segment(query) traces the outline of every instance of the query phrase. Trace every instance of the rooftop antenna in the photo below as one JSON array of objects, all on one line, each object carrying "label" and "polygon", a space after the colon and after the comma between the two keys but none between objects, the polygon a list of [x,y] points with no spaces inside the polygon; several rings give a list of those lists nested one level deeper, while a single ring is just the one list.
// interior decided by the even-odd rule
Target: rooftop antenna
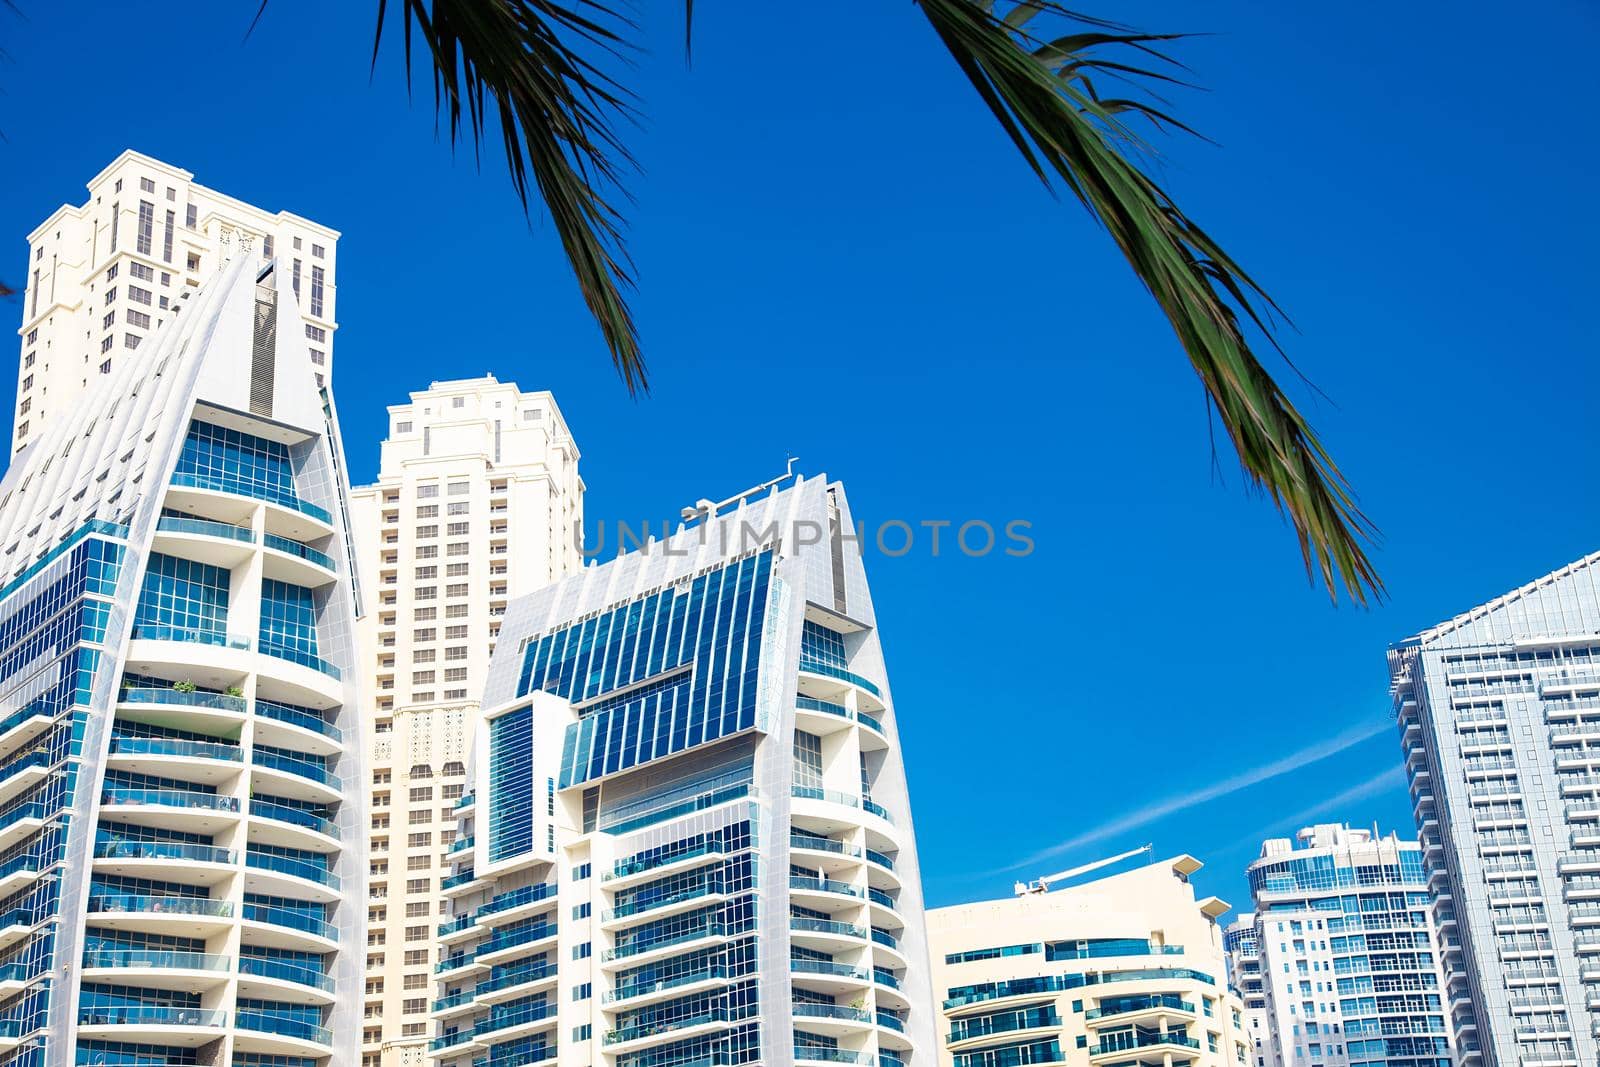
[{"label": "rooftop antenna", "polygon": [[738,493],[717,503],[705,498],[698,499],[693,506],[681,509],[680,515],[683,521],[688,522],[698,519],[708,520],[715,517],[725,508],[739,503],[763,491],[776,486],[794,477],[794,467],[799,458],[791,455],[786,460],[786,470],[784,474]]},{"label": "rooftop antenna", "polygon": [[1139,848],[1063,871],[1041,877],[1030,883],[1020,881],[1014,882],[1014,893],[1018,896],[1047,893],[1054,883],[1091,872],[1143,853],[1150,853],[1153,849],[1153,843],[1147,843]]}]

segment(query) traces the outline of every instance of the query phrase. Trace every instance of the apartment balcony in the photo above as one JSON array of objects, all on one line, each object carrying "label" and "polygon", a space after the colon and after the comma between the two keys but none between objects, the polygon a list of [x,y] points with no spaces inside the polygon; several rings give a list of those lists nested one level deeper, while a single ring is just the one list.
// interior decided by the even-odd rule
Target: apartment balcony
[{"label": "apartment balcony", "polygon": [[554,1004],[546,1003],[505,1010],[494,1010],[486,1017],[476,1020],[473,1027],[474,1038],[480,1038],[492,1034],[496,1044],[518,1039],[543,1030],[553,1029],[557,1022]]},{"label": "apartment balcony", "polygon": [[236,777],[241,772],[242,754],[239,743],[219,738],[210,742],[160,737],[112,736],[109,745],[107,767],[155,777],[175,778],[213,786]]},{"label": "apartment balcony", "polygon": [[325,718],[326,712],[258,698],[254,703],[255,719],[255,742],[261,744],[303,752],[311,756],[326,757],[338,755],[343,751],[342,732]]},{"label": "apartment balcony", "polygon": [[1557,858],[1557,872],[1563,875],[1574,874],[1600,874],[1600,850],[1573,850]]},{"label": "apartment balcony", "polygon": [[338,565],[330,555],[298,540],[267,532],[263,539],[263,573],[265,577],[312,589],[334,584],[338,581]]},{"label": "apartment balcony", "polygon": [[230,980],[233,960],[226,955],[187,951],[109,948],[87,948],[81,961],[82,976],[85,981],[134,985],[146,988],[198,991],[217,988]]},{"label": "apartment balcony", "polygon": [[328,952],[338,948],[338,932],[336,927],[324,918],[294,908],[246,902],[241,905],[241,925],[242,943],[250,945],[313,952]]},{"label": "apartment balcony", "polygon": [[313,811],[254,798],[250,800],[248,812],[251,817],[248,829],[248,838],[251,843],[262,844],[320,852],[334,852],[340,847],[338,827],[331,819]]},{"label": "apartment balcony", "polygon": [[535,961],[526,966],[492,979],[478,982],[474,988],[473,995],[477,1003],[491,1005],[521,998],[537,992],[542,989],[554,988],[559,974],[555,967],[543,961]]},{"label": "apartment balcony", "polygon": [[1105,998],[1099,1002],[1100,1006],[1085,1012],[1085,1021],[1096,1024],[1094,1028],[1132,1023],[1146,1023],[1161,1019],[1193,1020],[1198,1018],[1196,1005],[1174,994],[1152,994],[1152,995]]},{"label": "apartment balcony", "polygon": [[143,1005],[106,1007],[87,1006],[78,1008],[77,1038],[193,1048],[218,1040],[227,1031],[227,1012],[200,1008]]},{"label": "apartment balcony", "polygon": [[160,516],[151,548],[156,552],[188,559],[231,570],[243,564],[255,551],[255,535],[248,525],[248,518],[241,523],[175,516]]},{"label": "apartment balcony", "polygon": [[727,1029],[733,1017],[726,1008],[717,1008],[694,1015],[665,1022],[651,1022],[615,1028],[604,1033],[600,1040],[607,1054],[623,1054],[668,1042],[682,1041]]},{"label": "apartment balcony", "polygon": [[733,854],[724,851],[719,845],[707,845],[681,852],[663,855],[648,855],[642,858],[617,859],[612,871],[601,876],[607,890],[618,890],[704,865],[711,859],[721,859]]},{"label": "apartment balcony", "polygon": [[613,929],[636,924],[644,919],[653,920],[688,911],[710,904],[726,901],[730,897],[719,881],[708,880],[699,885],[657,897],[630,901],[605,912],[602,917],[602,929]]},{"label": "apartment balcony", "polygon": [[247,892],[329,904],[339,902],[340,880],[332,871],[318,864],[304,860],[268,853],[249,851],[246,855],[246,870],[245,888]]},{"label": "apartment balcony", "polygon": [[547,922],[527,927],[506,929],[479,944],[474,953],[477,963],[492,966],[550,947],[559,935],[556,923]]},{"label": "apartment balcony", "polygon": [[323,1057],[329,1054],[333,1045],[333,1033],[327,1028],[266,1011],[252,1010],[240,1010],[235,1013],[234,1051],[271,1055]]},{"label": "apartment balcony", "polygon": [[792,944],[807,948],[828,952],[846,951],[860,948],[868,936],[868,927],[845,922],[804,917],[791,916],[789,923]]},{"label": "apartment balcony", "polygon": [[257,748],[251,752],[252,787],[255,791],[313,804],[334,805],[343,799],[341,784],[338,777],[321,762],[314,759],[302,759],[276,752],[270,752]]},{"label": "apartment balcony", "polygon": [[274,490],[235,478],[190,472],[179,472],[172,475],[165,501],[172,509],[245,525],[254,506],[240,506],[241,502],[252,501],[266,506],[268,528],[281,535],[304,540],[333,534],[329,510],[288,493]]},{"label": "apartment balcony", "polygon": [[[188,884],[211,886],[232,876],[236,869],[236,853],[228,849],[207,845],[167,841],[109,840],[96,842],[94,848],[94,872],[126,877],[164,880],[169,877],[175,864],[183,866],[185,880]],[[0,877],[0,891],[5,891],[5,881]]]},{"label": "apartment balcony", "polygon": [[238,823],[240,806],[238,798],[222,794],[196,791],[111,786],[101,790],[100,801],[102,819],[121,821],[205,835],[217,834]]},{"label": "apartment balcony", "polygon": [[725,986],[731,978],[727,967],[716,965],[670,978],[651,982],[636,982],[617,987],[603,995],[602,1004],[609,1008],[613,1006],[632,1009]]},{"label": "apartment balcony", "polygon": [[710,922],[668,937],[658,937],[623,943],[605,951],[601,958],[607,969],[619,969],[623,966],[632,967],[671,955],[686,953],[692,949],[721,943],[746,931],[718,922]]},{"label": "apartment balcony", "polygon": [[1105,1041],[1089,1047],[1090,1063],[1136,1063],[1163,1064],[1170,1061],[1198,1059],[1200,1054],[1200,1041],[1179,1031],[1157,1034],[1139,1034],[1130,1040]]},{"label": "apartment balcony", "polygon": [[[829,1067],[834,1064],[870,1064],[872,1060],[866,1051],[822,1046],[817,1047],[796,1045],[793,1048],[793,1059],[796,1064],[814,1064]],[[696,1061],[696,1067],[700,1064],[708,1061]]]},{"label": "apartment balcony", "polygon": [[[953,1052],[992,1042],[998,1038],[1020,1041],[1056,1033],[1061,1029],[1062,1021],[1054,1006],[1046,1006],[992,1016],[954,1021],[947,1037],[949,1049]],[[1085,1019],[1095,1017],[1091,1011]]]},{"label": "apartment balcony", "polygon": [[797,1028],[838,1038],[856,1034],[864,1034],[872,1029],[874,1022],[874,1014],[866,1009],[846,1005],[797,1002],[791,1005],[791,1015],[796,1021]]},{"label": "apartment balcony", "polygon": [[234,904],[227,900],[206,898],[115,893],[91,889],[87,902],[87,911],[94,917],[90,925],[111,930],[134,929],[146,932],[171,932],[181,936],[208,938],[223,933],[233,924]]},{"label": "apartment balcony", "polygon": [[866,969],[843,963],[802,959],[790,959],[791,978],[796,982],[811,990],[835,995],[855,991],[864,991],[872,982],[872,976]]},{"label": "apartment balcony", "polygon": [[865,895],[863,889],[850,883],[823,878],[792,876],[789,880],[791,898],[796,904],[816,910],[833,913],[856,907]]}]

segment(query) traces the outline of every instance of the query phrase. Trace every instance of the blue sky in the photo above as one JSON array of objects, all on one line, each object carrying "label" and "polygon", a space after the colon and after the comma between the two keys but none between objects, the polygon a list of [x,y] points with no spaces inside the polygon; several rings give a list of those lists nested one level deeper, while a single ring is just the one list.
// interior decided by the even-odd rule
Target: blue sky
[{"label": "blue sky", "polygon": [[[1331,400],[1301,399],[1384,533],[1377,559],[1393,598],[1375,611],[1332,607],[1305,583],[1290,530],[1244,489],[1228,455],[1213,481],[1200,389],[1166,326],[1105,239],[1076,207],[1041,191],[908,4],[699,6],[695,64],[683,68],[677,6],[649,5],[636,79],[648,119],[631,140],[644,167],[629,216],[642,287],[634,300],[656,389],[632,401],[612,373],[545,222],[525,223],[501,172],[435,142],[426,85],[408,109],[393,49],[368,82],[369,5],[273,0],[256,35],[242,43],[254,2],[143,6],[25,4],[26,22],[0,9],[2,99],[0,277],[21,281],[27,232],[126,146],[159,156],[242,199],[307,215],[341,230],[336,388],[355,476],[374,472],[386,405],[437,378],[484,373],[555,392],[579,439],[591,518],[662,521],[699,496],[720,497],[780,472],[786,455],[845,481],[856,512],[868,520],[1029,520],[1037,548],[1027,559],[914,553],[868,559],[907,755],[928,899],[938,904],[1008,892],[1011,882],[1145,843],[1202,858],[1201,888],[1244,902],[1243,869],[1261,840],[1315,818],[1411,828],[1387,706],[1384,648],[1392,641],[1595,549],[1596,364],[1593,176],[1600,167],[1587,106],[1600,86],[1590,53],[1600,17],[1580,2],[1553,3],[1507,46],[1504,10],[1483,5],[1391,5],[1379,24],[1307,5],[1131,3],[1093,8],[1151,29],[1211,31],[1177,49],[1209,91],[1176,94],[1176,110],[1218,142],[1165,141],[1165,179],[1187,208],[1273,292],[1298,324],[1288,349]],[[155,71],[176,84],[156,105],[136,89]]]}]

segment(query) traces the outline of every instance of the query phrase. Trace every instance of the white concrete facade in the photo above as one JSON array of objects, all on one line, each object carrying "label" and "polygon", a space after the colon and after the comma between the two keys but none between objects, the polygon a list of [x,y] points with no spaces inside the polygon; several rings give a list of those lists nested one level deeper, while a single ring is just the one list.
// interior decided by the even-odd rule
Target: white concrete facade
[{"label": "white concrete facade", "polygon": [[455,839],[455,803],[461,798],[488,665],[507,603],[579,569],[584,484],[578,472],[579,450],[551,393],[524,391],[490,377],[434,382],[403,405],[391,405],[377,482],[353,490],[353,524],[371,608],[359,628],[361,659],[373,700],[368,758],[373,772],[371,882],[363,1055],[366,1067],[423,1067],[427,1043],[445,860]]},{"label": "white concrete facade", "polygon": [[338,232],[287,211],[268,212],[196,183],[187,171],[128,149],[88,182],[89,198],[79,206],[61,205],[30,234],[22,306],[13,453],[37,438],[51,417],[65,416],[89,387],[138,353],[140,345],[184,306],[182,298],[218,271],[220,263],[242,246],[261,263],[276,256],[292,290],[319,385],[331,371],[335,313],[335,266]]},{"label": "white concrete facade", "polygon": [[[1449,1067],[1457,1057],[1447,1020],[1442,938],[1433,923],[1428,883],[1418,842],[1333,823],[1301,829],[1295,838],[1269,838],[1248,870],[1255,908],[1251,943],[1267,1039],[1256,1067]],[[1248,980],[1249,967],[1243,945],[1234,966]]]},{"label": "white concrete facade", "polygon": [[930,911],[927,918],[935,997],[942,999],[941,1066],[982,1067],[993,1064],[1069,1063],[1081,1067],[1134,1064],[1156,1067],[1240,1067],[1248,1062],[1241,1000],[1229,990],[1219,918],[1229,906],[1213,897],[1197,900],[1188,878],[1203,865],[1186,855],[1081,884]]}]

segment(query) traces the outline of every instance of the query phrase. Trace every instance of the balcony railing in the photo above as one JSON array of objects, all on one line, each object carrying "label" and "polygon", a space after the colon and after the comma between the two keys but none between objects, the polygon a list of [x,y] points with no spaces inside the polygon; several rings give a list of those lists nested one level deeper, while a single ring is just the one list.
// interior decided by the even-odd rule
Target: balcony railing
[{"label": "balcony railing", "polygon": [[252,646],[249,638],[230,634],[218,629],[135,623],[132,633],[133,639],[192,643],[243,650],[247,650]]},{"label": "balcony railing", "polygon": [[332,1032],[327,1028],[270,1012],[251,1010],[241,1010],[236,1013],[236,1025],[238,1029],[264,1033],[270,1033],[306,1041],[325,1046],[332,1046]]},{"label": "balcony railing", "polygon": [[252,750],[252,762],[257,766],[285,772],[328,786],[337,788],[339,783],[337,778],[320,763],[307,759],[299,759],[258,749]]},{"label": "balcony railing", "polygon": [[100,1026],[168,1027],[173,1026],[210,1028],[220,1029],[226,1026],[227,1012],[187,1007],[148,1005],[133,1006],[81,1006],[78,1013],[78,1025],[91,1027]]},{"label": "balcony railing", "polygon": [[242,759],[240,747],[234,743],[220,742],[203,742],[184,739],[132,736],[111,738],[109,752],[115,755],[174,756],[178,757],[238,762]]},{"label": "balcony railing", "polygon": [[848,965],[834,962],[805,959],[790,959],[790,972],[797,974],[813,974],[848,978],[865,981],[870,977],[865,970]]},{"label": "balcony railing", "polygon": [[94,857],[104,859],[169,860],[230,864],[235,863],[235,852],[215,846],[169,841],[148,841],[124,839],[120,840],[98,841],[95,846]]},{"label": "balcony railing", "polygon": [[864,1023],[870,1021],[872,1017],[866,1009],[836,1004],[822,1004],[802,1002],[792,1004],[791,1013],[795,1018],[812,1018],[859,1022]]},{"label": "balcony railing", "polygon": [[305,710],[269,701],[258,699],[255,704],[256,715],[301,727],[336,741],[342,740],[341,731],[321,717]]},{"label": "balcony railing", "polygon": [[249,809],[251,815],[297,825],[336,839],[339,835],[337,826],[330,819],[310,811],[290,806],[256,799],[251,799]]},{"label": "balcony railing", "polygon": [[88,899],[88,911],[92,913],[105,912],[190,915],[225,918],[234,914],[231,901],[199,897],[125,894],[97,892],[92,891]]},{"label": "balcony railing", "polygon": [[273,854],[250,851],[247,855],[247,865],[254,868],[271,871],[304,879],[318,883],[332,889],[337,889],[340,883],[339,878],[330,871],[311,862]]},{"label": "balcony railing", "polygon": [[308,933],[331,940],[337,940],[337,928],[325,919],[295,909],[278,906],[247,902],[242,905],[242,918]]},{"label": "balcony railing", "polygon": [[252,529],[218,521],[170,516],[163,516],[158,519],[157,531],[208,536],[249,543],[254,543],[254,535]]},{"label": "balcony railing", "polygon": [[705,981],[729,979],[730,973],[726,967],[720,965],[682,974],[668,979],[620,985],[603,996],[602,1003],[609,1004]]},{"label": "balcony railing", "polygon": [[269,978],[286,981],[328,992],[334,992],[335,982],[331,976],[312,966],[281,959],[247,956],[240,956],[238,960],[238,973],[242,976]]},{"label": "balcony railing", "polygon": [[275,492],[234,479],[190,472],[177,472],[172,476],[171,485],[182,488],[197,488],[266,501],[310,516],[331,525],[331,514],[325,509],[283,492]]},{"label": "balcony railing", "polygon": [[707,923],[701,926],[674,935],[643,939],[619,945],[606,951],[602,957],[605,961],[630,957],[663,948],[711,937],[728,936],[736,931],[733,927],[720,923]]},{"label": "balcony railing", "polygon": [[185,970],[228,972],[232,967],[232,958],[224,955],[188,951],[109,948],[92,948],[85,948],[82,964],[85,968]]},{"label": "balcony railing", "polygon": [[300,558],[330,571],[337,571],[337,566],[332,557],[325,553],[292,539],[267,532],[264,537],[264,546]]},{"label": "balcony railing", "polygon": [[191,707],[199,707],[234,712],[244,712],[246,703],[242,697],[199,690],[188,691],[167,687],[130,687],[122,690],[118,698],[120,702],[131,704],[158,704]]},{"label": "balcony railing", "polygon": [[101,796],[101,806],[152,806],[232,812],[239,812],[239,802],[237,798],[213,793],[194,792],[181,790],[114,787],[103,789]]},{"label": "balcony railing", "polygon": [[866,935],[866,929],[859,925],[842,922],[804,917],[790,917],[790,930],[798,932],[808,932],[832,934],[863,939]]},{"label": "balcony railing", "polygon": [[820,892],[857,897],[864,895],[860,889],[849,883],[823,878],[792,876],[789,881],[791,889],[812,892]]}]

